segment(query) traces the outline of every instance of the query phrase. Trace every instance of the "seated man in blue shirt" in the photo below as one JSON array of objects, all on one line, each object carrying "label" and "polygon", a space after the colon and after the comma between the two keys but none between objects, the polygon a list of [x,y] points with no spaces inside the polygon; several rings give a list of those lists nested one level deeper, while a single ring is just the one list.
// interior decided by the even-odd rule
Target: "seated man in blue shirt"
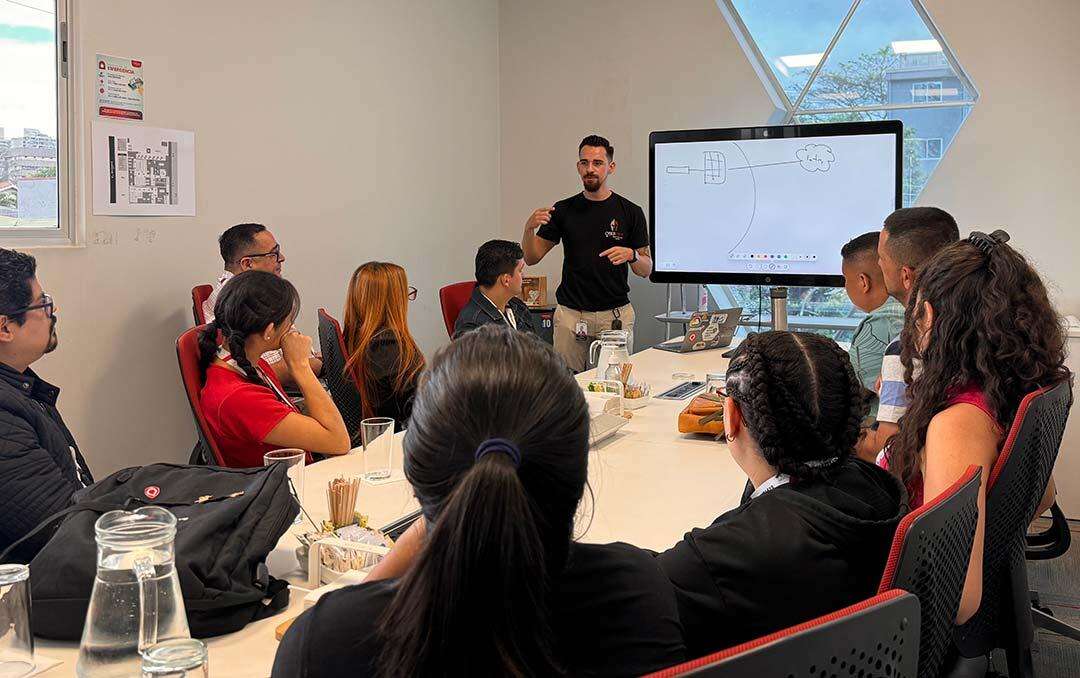
[{"label": "seated man in blue shirt", "polygon": [[859,236],[847,243],[841,251],[845,289],[854,306],[867,314],[858,325],[852,340],[849,355],[856,374],[862,384],[872,395],[871,405],[868,417],[870,423],[876,420],[878,409],[876,386],[881,370],[885,350],[892,339],[899,336],[904,320],[904,308],[889,296],[878,260],[879,231],[872,231]]},{"label": "seated man in blue shirt", "polygon": [[492,240],[483,244],[478,250],[475,261],[475,276],[477,284],[468,303],[462,310],[455,323],[454,338],[483,325],[494,323],[508,325],[520,331],[535,335],[537,331],[530,310],[520,298],[522,290],[522,274],[525,264],[523,251],[519,243],[503,240]]},{"label": "seated man in blue shirt", "polygon": [[[57,307],[36,279],[36,263],[33,256],[0,248],[0,552],[24,537],[48,517],[69,505],[73,493],[92,483],[93,479],[72,435],[65,425],[56,407],[59,389],[38,377],[29,366],[57,347]],[[52,534],[53,526],[16,548],[8,560],[28,563]]]},{"label": "seated man in blue shirt", "polygon": [[[959,240],[959,230],[955,219],[948,213],[936,207],[912,207],[896,210],[885,219],[878,244],[878,260],[889,295],[906,307],[918,270],[934,255],[946,246]],[[886,348],[882,362],[880,385],[878,389],[879,404],[876,427],[866,429],[857,446],[857,453],[863,459],[874,461],[891,436],[899,430],[899,421],[906,412],[910,402],[901,362],[899,337],[895,337]]]}]

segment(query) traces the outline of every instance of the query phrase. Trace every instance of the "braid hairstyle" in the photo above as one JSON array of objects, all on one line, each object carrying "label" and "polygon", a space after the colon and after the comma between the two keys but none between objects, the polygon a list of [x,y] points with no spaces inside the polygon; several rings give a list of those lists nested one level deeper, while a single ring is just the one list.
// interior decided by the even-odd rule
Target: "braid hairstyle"
[{"label": "braid hairstyle", "polygon": [[263,332],[272,323],[276,329],[293,322],[299,309],[299,296],[294,286],[286,280],[272,273],[262,271],[250,270],[236,275],[227,281],[218,296],[214,310],[215,319],[202,332],[199,339],[200,357],[200,366],[204,380],[207,369],[216,357],[219,341],[223,343],[246,377],[253,382],[262,384],[258,373],[248,359],[245,350],[245,344],[248,337]]},{"label": "braid hairstyle", "polygon": [[822,478],[852,453],[858,439],[861,423],[868,411],[867,399],[846,353],[832,340],[817,334],[773,331],[750,336],[738,348],[728,370],[728,392],[741,408],[747,428],[766,461],[797,482]]},{"label": "braid hairstyle", "polygon": [[205,326],[199,333],[198,337],[199,363],[200,373],[205,381],[205,375],[207,370],[215,358],[220,339],[220,329],[216,319],[205,325]]}]

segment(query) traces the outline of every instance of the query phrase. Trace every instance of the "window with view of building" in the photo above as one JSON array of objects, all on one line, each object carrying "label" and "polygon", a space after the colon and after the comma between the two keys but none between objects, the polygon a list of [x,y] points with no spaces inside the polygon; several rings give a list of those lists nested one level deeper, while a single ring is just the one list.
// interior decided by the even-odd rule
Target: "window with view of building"
[{"label": "window with view of building", "polygon": [[933,103],[942,101],[942,82],[938,81],[931,81],[929,82],[918,82],[912,84],[911,93],[913,103]]},{"label": "window with view of building", "polygon": [[[977,100],[976,89],[919,0],[715,0],[758,74],[776,110],[770,124],[833,122],[896,119],[904,123],[902,205],[913,205]],[[788,307],[794,323],[822,329],[836,324],[853,327],[861,313],[851,307],[842,288],[791,288]],[[752,314],[756,313],[759,291],[755,286],[726,286],[711,291],[720,302],[736,303]],[[763,301],[768,308],[767,290]]]},{"label": "window with view of building", "polygon": [[941,159],[942,138],[933,139],[913,138],[910,142],[914,150],[915,157],[920,160],[929,159]]},{"label": "window with view of building", "polygon": [[71,238],[69,184],[64,172],[69,165],[67,104],[69,88],[66,59],[66,0],[0,0],[0,65],[0,89],[4,93],[0,100],[0,240],[5,244],[31,244],[35,242],[62,242]]}]

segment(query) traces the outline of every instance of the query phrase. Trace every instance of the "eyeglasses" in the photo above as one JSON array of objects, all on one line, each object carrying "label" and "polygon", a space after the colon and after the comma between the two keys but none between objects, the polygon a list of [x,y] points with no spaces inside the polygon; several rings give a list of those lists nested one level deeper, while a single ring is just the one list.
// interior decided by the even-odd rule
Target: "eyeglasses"
[{"label": "eyeglasses", "polygon": [[411,301],[415,301],[417,297],[419,291],[414,287],[409,285],[408,290],[408,299]]},{"label": "eyeglasses", "polygon": [[41,309],[45,309],[48,318],[53,318],[55,305],[53,298],[49,295],[43,292],[42,299],[39,303],[33,304],[17,310],[3,314],[9,316],[14,316],[21,315],[32,310]]},{"label": "eyeglasses", "polygon": [[278,245],[268,252],[264,253],[251,254],[242,256],[241,259],[246,258],[255,258],[273,256],[279,262],[285,261],[281,253],[281,246]]}]

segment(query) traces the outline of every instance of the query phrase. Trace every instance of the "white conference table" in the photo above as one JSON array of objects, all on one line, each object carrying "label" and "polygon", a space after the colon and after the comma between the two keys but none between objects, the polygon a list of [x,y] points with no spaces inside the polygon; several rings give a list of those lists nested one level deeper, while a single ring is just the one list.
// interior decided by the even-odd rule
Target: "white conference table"
[{"label": "white conference table", "polygon": [[[737,505],[747,479],[728,453],[725,445],[710,436],[677,433],[677,414],[690,400],[668,401],[653,399],[645,407],[633,411],[632,420],[614,436],[594,447],[589,458],[589,480],[593,497],[586,493],[574,533],[579,541],[595,543],[622,541],[660,551],[674,545],[691,527],[707,525],[720,514]],[[245,678],[263,678],[269,676],[277,646],[275,627],[304,611],[305,590],[293,588],[288,608],[275,616],[250,625],[235,633],[207,640],[211,675]],[[656,395],[675,383],[671,376],[675,371],[692,373],[694,379],[704,381],[705,373],[726,370],[727,360],[721,357],[723,349],[679,355],[650,348],[633,355],[633,378],[647,381]],[[362,470],[362,453],[356,452],[323,461],[305,468],[304,508],[316,522],[329,517],[325,496],[326,483],[339,476],[358,476]],[[356,509],[369,516],[371,526],[381,526],[419,507],[406,481],[374,486],[362,482]],[[291,531],[282,538],[267,560],[271,574],[307,588],[293,551],[299,543]],[[37,653],[63,663],[43,673],[48,676],[75,676],[76,644],[37,640]],[[395,436],[394,467],[401,470],[401,434]],[[579,375],[579,381],[588,381],[594,371]],[[310,531],[306,522],[294,529]]]}]

